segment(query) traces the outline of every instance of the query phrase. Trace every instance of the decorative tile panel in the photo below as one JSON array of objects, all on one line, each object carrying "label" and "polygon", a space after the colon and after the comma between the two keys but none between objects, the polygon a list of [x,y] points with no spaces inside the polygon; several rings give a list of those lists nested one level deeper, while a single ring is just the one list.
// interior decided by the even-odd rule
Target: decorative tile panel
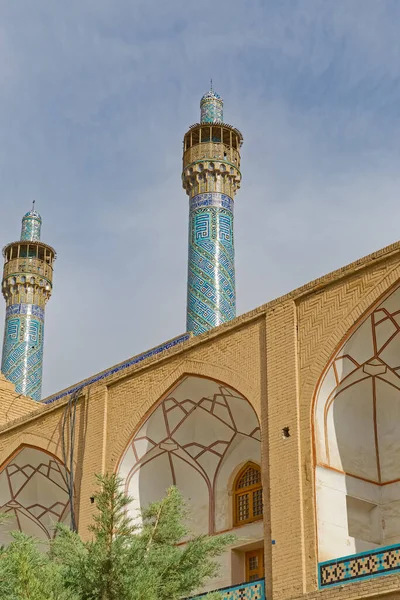
[{"label": "decorative tile panel", "polygon": [[[221,600],[265,600],[265,581],[264,579],[251,582],[238,585],[217,590],[214,590],[220,594]],[[206,593],[193,598],[192,600],[197,600],[197,598],[203,598],[208,594]]]},{"label": "decorative tile panel", "polygon": [[234,204],[234,200],[226,194],[220,193],[203,193],[193,197],[190,201],[190,209],[195,210],[198,208],[208,206],[213,206],[217,208],[224,208],[233,212]]},{"label": "decorative tile panel", "polygon": [[236,314],[235,299],[234,242],[233,231],[233,199],[221,193],[206,193],[196,195],[190,202],[189,244],[188,286],[187,309],[187,330],[197,335],[234,318]]},{"label": "decorative tile panel", "polygon": [[7,379],[13,383],[18,393],[31,397],[35,400],[40,400],[41,391],[43,359],[44,323],[44,309],[32,304],[16,304],[7,307],[1,370]]},{"label": "decorative tile panel", "polygon": [[44,309],[39,306],[31,304],[16,304],[6,307],[6,318],[17,314],[26,315],[30,314],[35,316],[39,318],[40,320],[44,321],[45,313]]},{"label": "decorative tile panel", "polygon": [[400,545],[395,545],[364,552],[324,562],[319,564],[319,587],[324,588],[367,579],[396,572],[400,572]]}]

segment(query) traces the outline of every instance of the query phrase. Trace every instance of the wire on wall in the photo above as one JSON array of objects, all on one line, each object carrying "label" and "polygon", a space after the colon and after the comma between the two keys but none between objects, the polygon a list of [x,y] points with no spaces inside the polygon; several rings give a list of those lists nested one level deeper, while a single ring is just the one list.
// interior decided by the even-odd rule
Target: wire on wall
[{"label": "wire on wall", "polygon": [[[75,532],[77,531],[77,527],[75,515],[74,496],[74,462],[75,438],[76,408],[80,393],[82,388],[80,388],[71,395],[65,408],[62,420],[62,433],[61,437],[62,447],[62,451],[65,469],[71,517],[71,529]],[[69,452],[67,457],[67,447]]]}]

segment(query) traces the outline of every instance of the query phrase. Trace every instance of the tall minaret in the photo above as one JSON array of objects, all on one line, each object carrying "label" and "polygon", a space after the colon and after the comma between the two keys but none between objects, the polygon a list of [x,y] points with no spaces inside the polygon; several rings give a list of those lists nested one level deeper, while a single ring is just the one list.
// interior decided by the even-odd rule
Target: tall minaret
[{"label": "tall minaret", "polygon": [[16,391],[37,400],[41,399],[45,305],[51,295],[53,274],[53,263],[56,257],[54,249],[40,241],[40,235],[42,220],[38,212],[33,208],[22,218],[22,228],[20,241],[10,243],[2,250],[5,260],[2,284],[2,289],[6,304],[6,316],[1,371],[9,381],[15,384]]},{"label": "tall minaret", "polygon": [[182,178],[183,186],[189,197],[189,246],[187,308],[187,330],[197,335],[234,318],[236,314],[235,299],[234,242],[233,226],[234,196],[241,182],[240,163],[240,148],[243,140],[242,135],[237,129],[223,122],[223,100],[211,87],[210,91],[203,96],[200,103],[201,115],[200,123],[191,126],[184,138],[183,171]]}]

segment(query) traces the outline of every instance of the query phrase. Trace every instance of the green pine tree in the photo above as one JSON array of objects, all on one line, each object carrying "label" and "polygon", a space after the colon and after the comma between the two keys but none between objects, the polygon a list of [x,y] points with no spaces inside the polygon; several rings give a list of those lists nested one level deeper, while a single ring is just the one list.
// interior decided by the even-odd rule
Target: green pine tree
[{"label": "green pine tree", "polygon": [[73,595],[64,584],[59,567],[49,557],[47,553],[41,551],[39,542],[19,532],[12,532],[12,541],[7,548],[0,549],[0,599],[5,600],[78,600],[78,597]]},{"label": "green pine tree", "polygon": [[[211,536],[204,535],[191,537],[186,524],[189,511],[179,491],[174,486],[168,489],[166,495],[161,501],[151,504],[142,514],[143,525],[139,528],[135,527],[126,510],[130,500],[121,490],[121,480],[115,475],[98,476],[99,490],[95,496],[96,510],[91,528],[92,540],[84,543],[80,536],[63,525],[57,525],[57,534],[47,553],[40,552],[37,542],[19,533],[14,535],[13,543],[0,553],[0,598],[7,600],[177,600],[191,595],[219,571],[216,559],[235,538],[231,535]],[[209,594],[207,600],[219,598],[218,594]]]}]

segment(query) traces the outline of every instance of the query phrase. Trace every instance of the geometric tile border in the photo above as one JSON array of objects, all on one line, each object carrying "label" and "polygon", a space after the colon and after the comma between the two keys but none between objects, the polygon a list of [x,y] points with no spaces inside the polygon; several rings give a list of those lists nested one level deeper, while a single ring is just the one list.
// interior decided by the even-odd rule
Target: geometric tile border
[{"label": "geometric tile border", "polygon": [[400,571],[400,545],[393,545],[372,551],[368,551],[324,562],[318,565],[319,588],[324,588],[350,582],[363,580]]},{"label": "geometric tile border", "polygon": [[138,363],[150,357],[158,354],[191,338],[191,333],[186,333],[173,339],[142,354],[136,356],[112,368],[102,372],[90,379],[86,380],[81,383],[58,394],[47,398],[41,403],[46,404],[50,404],[61,398],[72,394],[98,381]]},{"label": "geometric tile border", "polygon": [[[245,583],[236,586],[232,586],[212,591],[219,592],[221,600],[265,600],[265,583],[264,578],[253,582]],[[192,600],[196,600],[205,596],[211,592],[208,592],[191,599]]]}]

